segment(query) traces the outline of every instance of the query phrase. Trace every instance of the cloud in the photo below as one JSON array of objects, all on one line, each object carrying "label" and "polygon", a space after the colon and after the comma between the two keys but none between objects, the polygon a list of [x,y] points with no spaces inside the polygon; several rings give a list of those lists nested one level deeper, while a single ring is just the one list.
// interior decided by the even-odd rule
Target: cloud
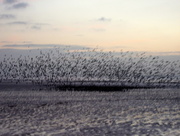
[{"label": "cloud", "polygon": [[31,27],[31,28],[36,30],[40,30],[42,28],[39,26],[35,26],[37,25]]},{"label": "cloud", "polygon": [[27,25],[29,23],[22,21],[17,21],[8,23],[10,25]]},{"label": "cloud", "polygon": [[11,4],[17,2],[17,0],[4,0],[3,3],[7,4]]},{"label": "cloud", "polygon": [[46,26],[51,24],[43,23],[34,23],[35,25],[42,26]]},{"label": "cloud", "polygon": [[86,46],[76,45],[70,45],[56,44],[32,44],[26,43],[28,44],[12,44],[4,45],[1,47],[14,48],[23,48],[21,47],[26,48],[26,47],[35,48],[52,48],[56,47],[59,48],[57,47],[62,48],[67,48],[73,50],[80,49],[80,50],[84,49],[88,49],[90,48]]},{"label": "cloud", "polygon": [[100,17],[102,18],[98,18],[97,21],[102,22],[111,22],[111,19],[110,18]]},{"label": "cloud", "polygon": [[20,2],[20,0],[4,0],[3,3],[4,4],[9,6],[6,6],[7,11],[8,10],[17,9],[24,9],[28,7],[30,5],[26,2]]},{"label": "cloud", "polygon": [[41,23],[32,23],[33,26],[30,28],[35,30],[39,30],[43,27],[41,26],[47,26],[51,24]]},{"label": "cloud", "polygon": [[29,29],[37,30],[41,30],[43,27],[48,26],[51,24],[39,23],[35,23],[23,21],[13,21],[15,22],[10,22],[3,25],[7,25],[16,26],[16,25],[23,26],[28,26]]},{"label": "cloud", "polygon": [[34,23],[22,21],[13,21],[15,22],[10,22],[7,24],[12,25],[32,25],[40,27],[41,26],[47,26],[51,24],[39,23]]},{"label": "cloud", "polygon": [[5,44],[9,43],[13,43],[9,41],[1,41],[0,43],[7,43]]},{"label": "cloud", "polygon": [[11,8],[14,9],[23,9],[28,7],[29,6],[28,3],[27,3],[21,2],[23,3],[18,3],[13,5]]},{"label": "cloud", "polygon": [[[15,42],[11,41],[0,41],[0,43],[7,44],[11,44],[9,43],[13,44]],[[33,42],[29,41],[25,41],[21,42],[18,42],[19,44],[31,44]],[[17,42],[16,42],[16,43],[17,43]]]},{"label": "cloud", "polygon": [[17,17],[15,15],[9,14],[0,14],[0,19],[15,19]]}]

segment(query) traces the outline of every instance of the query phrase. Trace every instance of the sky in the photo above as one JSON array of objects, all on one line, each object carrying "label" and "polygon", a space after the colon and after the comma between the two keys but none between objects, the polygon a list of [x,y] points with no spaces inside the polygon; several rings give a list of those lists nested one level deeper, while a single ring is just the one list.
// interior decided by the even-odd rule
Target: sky
[{"label": "sky", "polygon": [[180,0],[0,0],[0,49],[7,48],[15,48],[20,49],[27,46],[31,46],[40,48],[47,47],[51,47],[55,45],[66,45],[92,47],[92,48],[96,47],[103,48],[107,50],[113,50],[117,51],[123,49],[123,50],[136,51],[161,52],[180,52]]}]

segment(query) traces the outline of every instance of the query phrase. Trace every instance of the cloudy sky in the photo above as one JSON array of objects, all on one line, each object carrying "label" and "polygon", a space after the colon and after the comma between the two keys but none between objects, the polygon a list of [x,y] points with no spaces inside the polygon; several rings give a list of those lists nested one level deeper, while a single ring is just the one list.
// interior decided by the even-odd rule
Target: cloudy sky
[{"label": "cloudy sky", "polygon": [[93,47],[99,47],[107,49],[120,50],[120,49],[132,51],[142,51],[165,52],[175,52],[180,51],[180,0],[0,0],[0,48],[22,48],[26,45],[48,46],[55,45],[71,45]]}]

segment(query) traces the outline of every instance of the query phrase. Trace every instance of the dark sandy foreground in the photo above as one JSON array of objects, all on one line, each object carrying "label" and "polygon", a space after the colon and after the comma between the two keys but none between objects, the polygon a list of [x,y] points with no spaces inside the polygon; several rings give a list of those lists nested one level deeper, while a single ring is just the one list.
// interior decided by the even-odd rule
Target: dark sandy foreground
[{"label": "dark sandy foreground", "polygon": [[25,88],[18,91],[14,89],[7,89],[5,88],[0,90],[0,136],[24,136],[28,135],[41,136],[134,136],[180,136],[180,89],[165,89],[133,90],[126,92],[60,92],[44,90],[38,91]]}]

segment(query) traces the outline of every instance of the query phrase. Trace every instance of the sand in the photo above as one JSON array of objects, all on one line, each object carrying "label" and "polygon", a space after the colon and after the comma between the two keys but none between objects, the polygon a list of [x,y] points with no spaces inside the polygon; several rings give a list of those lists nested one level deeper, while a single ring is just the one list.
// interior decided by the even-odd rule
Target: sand
[{"label": "sand", "polygon": [[0,91],[0,136],[24,136],[28,135],[37,136],[148,136],[180,136],[180,89],[146,89],[132,90],[125,92],[93,92],[59,91],[45,89],[40,91],[35,89],[34,90],[24,87],[23,89],[1,88]]}]

